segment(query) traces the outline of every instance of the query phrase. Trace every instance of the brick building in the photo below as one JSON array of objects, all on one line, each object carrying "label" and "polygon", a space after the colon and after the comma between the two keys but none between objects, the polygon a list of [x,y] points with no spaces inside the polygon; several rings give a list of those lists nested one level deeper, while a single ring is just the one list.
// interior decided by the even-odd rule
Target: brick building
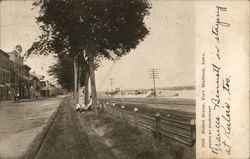
[{"label": "brick building", "polygon": [[41,85],[40,80],[40,76],[35,73],[36,72],[31,72],[29,77],[30,91],[30,98],[33,99],[31,98],[36,98],[36,96],[40,97],[41,96],[40,91]]},{"label": "brick building", "polygon": [[42,96],[47,97],[52,96],[53,93],[55,89],[49,82],[44,80],[44,76],[40,76],[33,72],[30,73],[31,68],[27,65],[24,64],[24,59],[21,55],[22,49],[20,45],[17,45],[14,51],[7,53],[0,49],[0,101],[3,100],[12,100],[17,93],[19,93],[21,99],[26,98],[36,98]]},{"label": "brick building", "polygon": [[13,63],[13,71],[11,73],[11,89],[15,95],[18,91],[22,99],[24,93],[23,92],[22,84],[23,72],[23,57],[21,55],[22,49],[20,45],[17,45],[14,51],[8,53],[9,57],[9,58]]},{"label": "brick building", "polygon": [[29,71],[32,69],[27,65],[23,65],[22,68],[21,83],[21,92],[22,94],[20,95],[24,98],[30,98],[30,85],[31,87],[30,80],[30,75]]},{"label": "brick building", "polygon": [[13,64],[10,60],[10,56],[2,50],[0,50],[0,100],[5,100],[11,98],[10,95],[10,94],[11,88],[10,90],[11,84],[11,72],[13,69]]},{"label": "brick building", "polygon": [[27,65],[25,65],[23,61],[24,59],[21,55],[22,49],[20,45],[17,45],[14,51],[7,53],[2,50],[0,50],[0,101],[3,100],[8,100],[14,99],[14,95],[19,92],[20,98],[30,98],[32,97],[34,93],[33,88],[35,88],[35,92],[38,91],[40,84],[39,78],[33,75],[30,75],[30,72],[31,68]]}]

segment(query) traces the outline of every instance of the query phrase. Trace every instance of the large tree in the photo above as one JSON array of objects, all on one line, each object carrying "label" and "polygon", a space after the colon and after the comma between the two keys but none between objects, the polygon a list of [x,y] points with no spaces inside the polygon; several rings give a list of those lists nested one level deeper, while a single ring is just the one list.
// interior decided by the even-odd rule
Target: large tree
[{"label": "large tree", "polygon": [[[48,72],[50,76],[54,76],[54,77],[57,81],[58,84],[61,85],[62,88],[68,90],[66,91],[72,92],[74,89],[74,78],[72,78],[74,75],[74,60],[66,55],[64,56],[59,56],[57,57],[57,61],[54,65],[50,66],[49,70]],[[80,69],[81,73],[79,73],[80,77],[79,78],[79,82],[76,83],[79,83],[81,87],[82,86],[85,85],[86,74],[84,70],[82,69]]]},{"label": "large tree", "polygon": [[67,57],[62,57],[57,59],[59,60],[54,65],[50,66],[49,71],[49,75],[54,76],[56,79],[58,84],[61,85],[62,88],[67,90],[71,92],[74,88],[74,79],[72,78],[74,73],[73,60],[71,58]]},{"label": "large tree", "polygon": [[[89,67],[90,78],[91,82],[91,91],[93,100],[93,104],[95,107],[97,97],[95,84],[94,63],[95,59],[102,57],[113,59],[111,53],[119,57],[129,53],[131,49],[135,49],[138,44],[142,41],[149,32],[144,23],[144,17],[149,14],[150,5],[147,0],[66,0],[42,0],[34,5],[41,7],[40,8],[40,14],[37,20],[44,34],[39,38],[41,39],[38,43],[33,45],[35,49],[40,47],[40,50],[49,51],[53,51],[56,49],[56,53],[66,53],[73,57],[81,57],[79,59],[87,63]],[[43,43],[47,45],[40,45]],[[49,40],[52,43],[48,43]]]}]

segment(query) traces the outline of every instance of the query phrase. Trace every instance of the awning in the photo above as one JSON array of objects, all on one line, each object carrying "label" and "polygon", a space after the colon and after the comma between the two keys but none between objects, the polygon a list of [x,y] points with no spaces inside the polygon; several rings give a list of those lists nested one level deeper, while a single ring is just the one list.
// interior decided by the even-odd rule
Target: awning
[{"label": "awning", "polygon": [[9,83],[2,83],[4,84],[0,84],[0,88],[1,86],[2,88],[4,87],[7,88],[5,87],[10,88],[11,86],[11,84]]},{"label": "awning", "polygon": [[9,83],[4,83],[5,86],[10,87],[11,87],[11,84]]}]

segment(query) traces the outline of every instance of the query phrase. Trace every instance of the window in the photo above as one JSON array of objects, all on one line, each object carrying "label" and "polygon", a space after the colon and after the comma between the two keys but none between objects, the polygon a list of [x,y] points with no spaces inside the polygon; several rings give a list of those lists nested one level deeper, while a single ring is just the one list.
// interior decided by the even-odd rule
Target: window
[{"label": "window", "polygon": [[3,71],[3,83],[7,82],[6,81],[6,73],[7,72]]},{"label": "window", "polygon": [[3,61],[3,57],[4,56],[0,55],[0,68],[2,68],[2,67],[3,63],[2,65]]},{"label": "window", "polygon": [[2,77],[3,79],[2,69],[0,69],[0,83],[3,83]]}]

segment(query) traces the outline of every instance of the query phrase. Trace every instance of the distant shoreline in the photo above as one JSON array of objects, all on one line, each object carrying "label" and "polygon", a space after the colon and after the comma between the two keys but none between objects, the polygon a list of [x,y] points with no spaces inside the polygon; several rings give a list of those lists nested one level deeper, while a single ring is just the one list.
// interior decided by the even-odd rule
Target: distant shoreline
[{"label": "distant shoreline", "polygon": [[[195,86],[194,85],[192,86],[179,86],[167,87],[155,88],[158,90],[168,90],[172,91],[185,90],[195,90]],[[128,91],[143,90],[152,90],[148,88],[137,88],[135,89],[123,89],[120,91]],[[107,91],[98,91],[100,93],[105,92]]]}]

